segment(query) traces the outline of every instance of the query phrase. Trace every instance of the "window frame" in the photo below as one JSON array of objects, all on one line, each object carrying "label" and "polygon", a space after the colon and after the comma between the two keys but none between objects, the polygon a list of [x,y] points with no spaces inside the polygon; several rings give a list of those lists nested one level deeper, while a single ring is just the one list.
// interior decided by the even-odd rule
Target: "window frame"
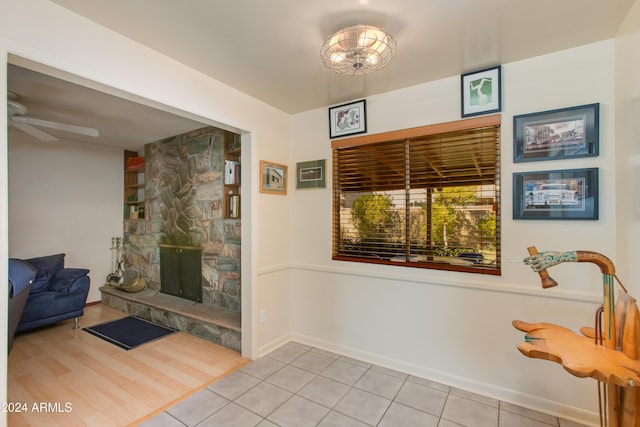
[{"label": "window frame", "polygon": [[411,262],[407,261],[400,262],[362,257],[339,255],[340,240],[341,203],[336,199],[336,195],[340,194],[340,175],[334,160],[332,167],[333,180],[332,191],[332,260],[392,265],[406,267],[465,272],[480,274],[501,275],[501,250],[500,219],[501,215],[500,190],[500,140],[501,114],[494,114],[467,119],[412,128],[375,134],[369,134],[351,138],[347,138],[331,141],[332,156],[335,160],[339,149],[348,148],[404,140],[409,140],[441,134],[472,130],[489,127],[495,127],[498,136],[495,149],[495,177],[493,181],[495,194],[496,224],[496,261],[494,267],[477,267],[451,264],[432,261]]}]

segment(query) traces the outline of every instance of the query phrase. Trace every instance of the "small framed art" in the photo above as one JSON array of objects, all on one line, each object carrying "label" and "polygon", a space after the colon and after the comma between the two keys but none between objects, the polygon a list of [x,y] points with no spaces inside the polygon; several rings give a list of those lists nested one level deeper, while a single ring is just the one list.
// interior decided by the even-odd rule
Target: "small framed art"
[{"label": "small framed art", "polygon": [[513,219],[550,219],[573,220],[597,220],[599,200],[598,194],[598,168],[589,168],[585,169],[561,170],[538,172],[513,173]]},{"label": "small framed art", "polygon": [[501,112],[501,66],[494,67],[468,73],[461,75],[461,90],[462,118],[497,112]]},{"label": "small framed art", "polygon": [[302,162],[297,163],[296,184],[296,188],[300,189],[309,188],[326,188],[326,168],[325,170],[326,160],[321,160]]},{"label": "small framed art", "polygon": [[560,159],[583,157],[598,156],[599,152],[599,103],[514,116],[513,121],[514,162],[521,162]]},{"label": "small framed art", "polygon": [[287,195],[287,166],[285,165],[278,164],[265,161],[261,161],[260,164],[260,192],[265,193]]},{"label": "small framed art", "polygon": [[328,108],[329,109],[330,138],[334,138],[357,134],[366,132],[366,99]]}]

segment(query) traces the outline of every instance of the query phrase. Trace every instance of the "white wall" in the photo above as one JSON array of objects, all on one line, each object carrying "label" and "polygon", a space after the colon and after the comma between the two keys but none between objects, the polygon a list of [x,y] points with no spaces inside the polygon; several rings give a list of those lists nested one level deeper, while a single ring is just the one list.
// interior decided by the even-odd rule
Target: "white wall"
[{"label": "white wall", "polygon": [[[8,259],[9,255],[8,246],[8,210],[7,206],[8,194],[8,185],[6,176],[8,172],[8,156],[5,139],[0,145],[4,149],[0,149],[0,201],[2,201],[0,211],[0,259]],[[7,402],[6,377],[6,368],[7,340],[8,327],[0,327],[0,384],[4,385],[0,389],[0,402]],[[3,319],[8,319],[8,302],[6,293],[0,293],[0,318]],[[7,78],[6,67],[0,67],[0,91],[5,94],[7,90],[6,84]],[[0,266],[0,283],[8,283],[8,272],[4,262]],[[6,111],[0,107],[0,125],[4,130],[7,125],[7,118]],[[6,425],[6,415],[0,417],[0,426]],[[2,51],[2,59],[6,60],[6,51]],[[7,321],[5,320],[4,325],[7,325]]]},{"label": "white wall", "polygon": [[[291,336],[304,342],[362,358],[377,363],[564,416],[594,421],[597,408],[594,380],[575,379],[556,364],[528,359],[515,350],[524,335],[511,326],[511,320],[546,321],[576,329],[590,324],[600,299],[602,276],[593,264],[568,264],[555,267],[550,273],[561,285],[557,288],[542,291],[538,276],[526,266],[508,261],[525,257],[527,246],[535,245],[541,250],[594,250],[616,259],[615,177],[614,98],[614,41],[608,41],[514,63],[503,65],[502,158],[502,238],[503,269],[502,277],[331,261],[331,186],[323,190],[295,190],[292,208]],[[600,157],[513,164],[512,119],[515,115],[586,104],[600,102]],[[512,219],[512,172],[566,169],[598,166],[600,173],[600,219],[596,221],[537,221]],[[460,119],[459,75],[444,80],[367,98],[367,123],[369,134]],[[331,157],[325,108],[294,115],[292,127],[292,163]]]},{"label": "white wall", "polygon": [[[290,254],[290,198],[259,194],[258,189],[258,164],[261,159],[284,164],[289,164],[290,116],[189,68],[127,39],[46,0],[29,0],[20,2],[0,0],[0,56],[6,62],[9,54],[51,67],[96,83],[100,87],[113,89],[114,94],[126,93],[133,99],[187,114],[211,125],[225,125],[242,131],[243,157],[242,219],[243,225],[242,293],[243,355],[255,358],[257,354],[258,338],[253,332],[257,327],[254,307],[261,306],[260,294],[274,304],[271,294],[288,294],[288,274],[283,275],[277,283],[269,283],[270,295],[257,292],[262,286],[257,271],[273,265],[288,266]],[[3,244],[0,248],[0,256],[8,257],[8,207],[6,148],[0,149],[0,233]],[[289,326],[285,315],[285,321],[265,323],[261,329],[269,336],[280,336],[288,334]],[[6,93],[6,67],[0,67],[0,92]],[[5,354],[6,330],[0,327],[0,355]],[[0,124],[6,127],[6,103],[0,103]],[[6,294],[0,295],[0,312],[6,319]],[[0,262],[0,280],[6,280],[6,265]],[[287,301],[283,301],[273,312],[287,312]],[[7,147],[7,135],[3,132],[0,136],[0,147]],[[0,371],[0,383],[6,384],[6,372],[3,367]],[[6,401],[6,387],[0,390],[0,401]],[[121,201],[118,197],[117,218],[121,217]],[[122,167],[119,161],[115,172],[120,176]],[[57,242],[46,241],[47,249],[58,243]],[[0,356],[0,365],[6,366],[5,356]],[[278,218],[278,224],[272,224],[271,218]]]},{"label": "white wall", "polygon": [[104,285],[107,274],[111,272],[111,237],[122,235],[122,187],[123,183],[122,166],[123,150],[65,141],[43,143],[21,132],[10,129],[9,158],[9,251],[10,257],[27,258],[65,252],[65,266],[70,267],[90,269],[91,287],[87,302],[100,301],[99,287]]},{"label": "white wall", "polygon": [[616,204],[617,221],[616,238],[618,249],[618,272],[633,297],[640,298],[640,282],[635,264],[637,255],[640,251],[640,199],[637,185],[640,181],[640,145],[638,137],[640,133],[640,82],[637,75],[640,65],[640,4],[636,2],[629,13],[617,36],[615,61],[616,73],[616,172],[617,195]]}]

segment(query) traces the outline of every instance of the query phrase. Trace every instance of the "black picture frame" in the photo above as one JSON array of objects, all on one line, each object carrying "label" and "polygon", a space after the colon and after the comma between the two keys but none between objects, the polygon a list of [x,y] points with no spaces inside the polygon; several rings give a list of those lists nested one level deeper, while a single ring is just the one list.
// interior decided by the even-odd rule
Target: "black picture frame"
[{"label": "black picture frame", "polygon": [[513,219],[578,220],[597,220],[599,216],[599,177],[598,168],[586,168],[582,169],[575,169],[513,173]]},{"label": "black picture frame", "polygon": [[584,105],[514,116],[513,125],[514,163],[523,162],[599,156],[599,103]]},{"label": "black picture frame", "polygon": [[349,103],[331,107],[329,109],[329,117],[330,139],[363,133],[367,132],[366,105],[366,99],[363,99]]},{"label": "black picture frame", "polygon": [[502,100],[501,66],[496,66],[467,73],[461,75],[461,114],[463,118],[492,113],[501,112]]},{"label": "black picture frame", "polygon": [[326,159],[321,159],[321,160],[298,162],[296,166],[296,189],[321,188],[326,188]]}]

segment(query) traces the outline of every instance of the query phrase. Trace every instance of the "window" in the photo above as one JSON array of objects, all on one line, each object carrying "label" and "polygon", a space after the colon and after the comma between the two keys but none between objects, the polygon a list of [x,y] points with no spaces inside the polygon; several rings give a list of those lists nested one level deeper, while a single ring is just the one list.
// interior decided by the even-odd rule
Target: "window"
[{"label": "window", "polygon": [[500,115],[492,115],[478,118],[387,133],[333,141],[333,259],[492,274],[500,274],[500,256],[499,189]]}]

